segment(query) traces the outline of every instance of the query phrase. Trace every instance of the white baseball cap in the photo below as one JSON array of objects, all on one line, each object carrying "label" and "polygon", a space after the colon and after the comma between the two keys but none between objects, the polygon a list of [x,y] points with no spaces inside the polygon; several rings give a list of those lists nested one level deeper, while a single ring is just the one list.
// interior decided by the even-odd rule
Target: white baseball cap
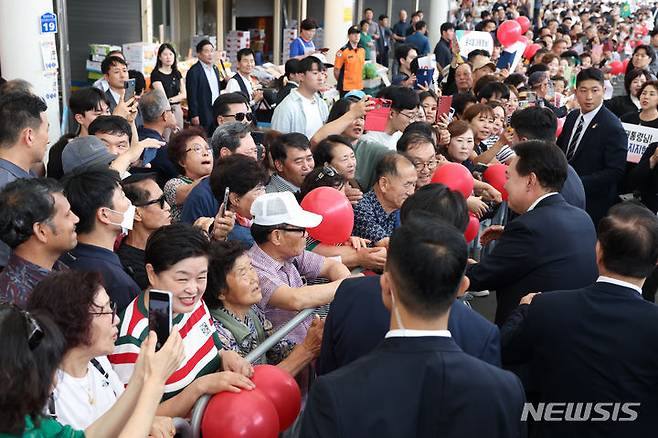
[{"label": "white baseball cap", "polygon": [[322,222],[323,216],[303,210],[297,201],[293,193],[286,191],[287,192],[267,193],[256,198],[252,204],[250,211],[254,219],[252,223],[263,226],[271,226],[281,224],[288,224],[294,226],[306,228],[312,228],[317,226]]}]

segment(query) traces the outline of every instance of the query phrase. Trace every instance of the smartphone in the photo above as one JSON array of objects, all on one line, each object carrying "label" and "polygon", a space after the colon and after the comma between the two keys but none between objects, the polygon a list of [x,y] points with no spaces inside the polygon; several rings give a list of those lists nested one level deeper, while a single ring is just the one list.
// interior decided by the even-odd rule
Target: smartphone
[{"label": "smartphone", "polygon": [[379,98],[371,98],[375,105],[374,109],[366,113],[365,119],[364,130],[369,131],[376,131],[381,132],[385,131],[387,122],[390,116],[391,108],[391,100]]},{"label": "smartphone", "polygon": [[230,191],[229,187],[226,187],[222,204],[221,203],[219,214],[220,212],[221,217],[224,217],[229,199],[229,191]]},{"label": "smartphone", "polygon": [[440,96],[436,116],[436,121],[439,122],[441,118],[441,116],[445,114],[450,115],[450,112],[453,98],[450,94],[450,96]]},{"label": "smartphone", "polygon": [[128,81],[124,81],[124,87],[125,91],[124,96],[124,101],[127,101],[134,97],[135,93],[135,79],[129,79]]},{"label": "smartphone", "polygon": [[149,292],[149,312],[148,316],[149,324],[149,331],[154,331],[157,336],[156,351],[160,349],[167,340],[172,328],[172,293],[167,291],[152,289]]},{"label": "smartphone", "polygon": [[416,75],[416,82],[414,86],[415,89],[420,89],[419,84],[429,88],[432,83],[433,79],[434,70],[433,68],[427,69],[423,68],[417,70]]}]

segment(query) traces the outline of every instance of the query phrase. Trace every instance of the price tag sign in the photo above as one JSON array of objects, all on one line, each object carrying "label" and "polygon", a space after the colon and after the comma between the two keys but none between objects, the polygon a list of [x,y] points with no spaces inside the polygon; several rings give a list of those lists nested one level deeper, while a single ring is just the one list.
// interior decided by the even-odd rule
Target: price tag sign
[{"label": "price tag sign", "polygon": [[40,16],[40,31],[42,34],[49,33],[57,33],[57,18],[55,14],[51,13],[45,13]]}]

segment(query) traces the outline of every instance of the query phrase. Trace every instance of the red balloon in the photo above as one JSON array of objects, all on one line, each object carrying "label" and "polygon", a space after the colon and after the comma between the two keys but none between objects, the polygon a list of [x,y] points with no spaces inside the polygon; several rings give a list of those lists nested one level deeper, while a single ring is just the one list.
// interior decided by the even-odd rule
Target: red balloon
[{"label": "red balloon", "polygon": [[527,45],[523,55],[525,58],[529,60],[533,58],[538,50],[541,48],[541,45],[537,44],[538,43],[535,43]]},{"label": "red balloon", "polygon": [[565,118],[558,118],[557,121],[556,138],[559,137],[563,129]]},{"label": "red balloon", "polygon": [[614,61],[609,64],[611,74],[616,75],[618,75],[624,72],[623,62],[619,61]]},{"label": "red balloon", "polygon": [[279,430],[283,432],[293,423],[299,414],[301,407],[301,391],[296,381],[289,373],[278,367],[270,365],[258,365],[254,367],[254,374],[252,379],[258,390],[265,394],[270,400],[274,406],[277,412],[280,426]]},{"label": "red balloon", "polygon": [[447,163],[437,168],[432,178],[431,182],[444,184],[451,190],[460,192],[466,199],[472,194],[474,184],[472,176],[466,167],[458,163]]},{"label": "red balloon", "polygon": [[201,430],[204,438],[277,438],[280,430],[279,421],[276,409],[271,400],[262,391],[255,390],[243,390],[239,393],[225,392],[216,393],[210,400],[204,412],[201,424]]},{"label": "red balloon", "polygon": [[507,20],[500,25],[497,31],[497,40],[501,43],[503,47],[508,47],[517,42],[522,33],[522,29],[520,24],[516,21],[512,20]]},{"label": "red balloon", "polygon": [[531,23],[528,17],[524,16],[520,16],[515,19],[516,23],[517,21],[521,27],[522,33],[525,33],[530,29]]},{"label": "red balloon", "polygon": [[317,227],[308,229],[309,235],[315,239],[325,244],[332,245],[343,243],[348,240],[351,235],[354,223],[354,212],[351,204],[345,195],[341,192],[331,187],[318,187],[307,194],[301,202],[301,206],[304,210],[319,214],[323,216],[323,220]]},{"label": "red balloon", "polygon": [[625,72],[630,61],[630,58],[626,58],[622,63],[623,68],[623,72]]},{"label": "red balloon", "polygon": [[472,213],[469,213],[469,221],[466,229],[464,232],[464,236],[467,243],[472,242],[476,237],[480,227],[480,223],[478,218]]},{"label": "red balloon", "polygon": [[489,183],[493,187],[501,193],[503,200],[508,200],[508,194],[504,187],[507,180],[506,169],[507,171],[507,166],[503,164],[495,164],[488,167],[485,171],[483,175],[485,181]]}]

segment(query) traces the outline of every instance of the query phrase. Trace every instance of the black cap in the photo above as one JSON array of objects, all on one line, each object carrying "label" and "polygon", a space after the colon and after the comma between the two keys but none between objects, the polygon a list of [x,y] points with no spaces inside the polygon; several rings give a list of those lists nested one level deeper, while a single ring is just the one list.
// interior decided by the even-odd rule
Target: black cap
[{"label": "black cap", "polygon": [[351,26],[348,30],[348,35],[352,34],[356,34],[360,33],[360,28],[359,30],[358,26],[354,25],[355,26]]}]

